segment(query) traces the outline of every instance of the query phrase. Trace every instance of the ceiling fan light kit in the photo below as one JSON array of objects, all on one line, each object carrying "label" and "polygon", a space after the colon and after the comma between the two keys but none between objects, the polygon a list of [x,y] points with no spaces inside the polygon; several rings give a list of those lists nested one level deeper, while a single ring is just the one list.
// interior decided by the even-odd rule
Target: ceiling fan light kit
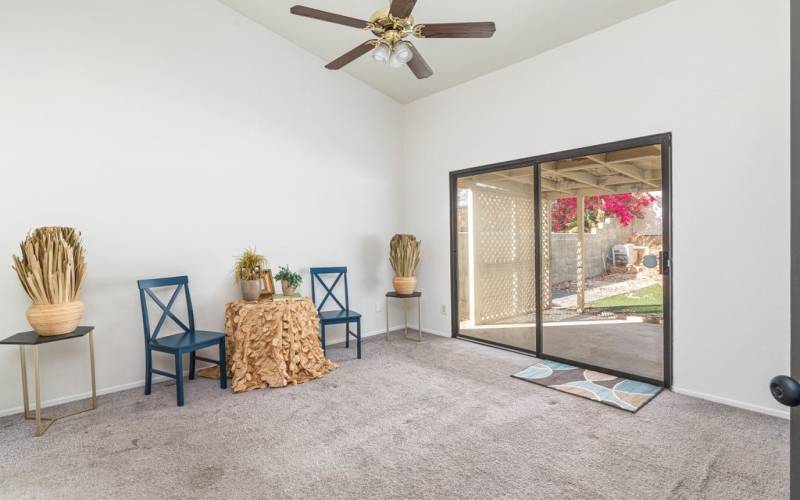
[{"label": "ceiling fan light kit", "polygon": [[413,57],[413,53],[410,48],[410,43],[402,41],[395,44],[389,62],[390,67],[397,68],[407,64]]},{"label": "ceiling fan light kit", "polygon": [[375,61],[387,63],[394,69],[406,65],[419,80],[433,75],[433,71],[412,43],[404,39],[410,35],[419,38],[488,38],[494,35],[495,27],[493,22],[442,23],[434,24],[415,24],[411,13],[417,0],[392,0],[391,5],[375,12],[368,21],[332,13],[298,5],[292,7],[289,11],[293,14],[366,30],[371,31],[377,38],[365,42],[326,65],[328,69],[337,70],[370,51]]}]

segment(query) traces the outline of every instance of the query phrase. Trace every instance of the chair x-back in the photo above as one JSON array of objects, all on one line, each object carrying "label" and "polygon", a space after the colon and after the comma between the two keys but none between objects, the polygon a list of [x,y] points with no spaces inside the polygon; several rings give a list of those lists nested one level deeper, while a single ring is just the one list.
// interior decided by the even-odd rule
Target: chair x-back
[{"label": "chair x-back", "polygon": [[[347,275],[347,267],[310,267],[312,300],[317,308],[320,322],[322,348],[326,351],[326,325],[345,324],[345,347],[349,349],[350,337],[355,337],[357,344],[357,358],[361,360],[362,354],[361,321],[361,314],[350,309]],[[335,289],[343,278],[344,303],[335,295]],[[321,301],[317,303],[316,290],[317,283],[321,286],[324,292]],[[338,309],[322,310],[330,298],[332,304],[338,305]],[[356,323],[356,333],[352,332],[349,327],[350,323]]]},{"label": "chair x-back", "polygon": [[[152,373],[175,379],[177,389],[177,406],[184,406],[183,365],[183,353],[190,353],[189,379],[195,379],[196,360],[217,364],[220,370],[220,388],[227,388],[226,368],[225,333],[195,330],[194,318],[187,276],[142,280],[138,281],[143,320],[145,347],[145,395],[151,394]],[[175,355],[175,374],[152,368],[152,351],[162,352]],[[188,325],[181,320],[172,310],[182,289],[185,294],[188,319]],[[154,328],[151,327],[148,309],[147,296],[161,309],[161,314]],[[198,356],[195,351],[215,345],[219,346],[219,361]],[[160,337],[159,334],[168,317],[184,332]],[[154,288],[175,287],[174,291],[166,304],[152,291]]]}]

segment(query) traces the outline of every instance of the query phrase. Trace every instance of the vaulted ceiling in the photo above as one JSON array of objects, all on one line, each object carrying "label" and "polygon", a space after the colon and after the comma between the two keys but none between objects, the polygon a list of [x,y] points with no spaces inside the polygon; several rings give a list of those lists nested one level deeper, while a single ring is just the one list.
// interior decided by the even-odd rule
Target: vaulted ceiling
[{"label": "vaulted ceiling", "polygon": [[[497,0],[490,2],[455,0],[418,0],[413,14],[417,23],[494,21],[498,29],[491,39],[422,39],[414,42],[434,71],[434,76],[418,81],[407,68],[392,69],[365,56],[346,66],[343,70],[401,103],[407,103],[531,57],[667,3],[672,0]],[[373,12],[388,5],[389,0],[219,0],[227,5],[320,58],[320,78],[337,76],[322,66],[372,37],[370,32],[292,15],[288,12],[292,5],[299,4],[356,18],[368,19]]]}]

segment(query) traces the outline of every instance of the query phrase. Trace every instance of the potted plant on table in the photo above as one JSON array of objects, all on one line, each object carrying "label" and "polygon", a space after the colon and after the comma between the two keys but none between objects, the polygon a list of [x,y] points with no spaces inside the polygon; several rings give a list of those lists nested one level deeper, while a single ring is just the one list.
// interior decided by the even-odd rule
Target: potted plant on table
[{"label": "potted plant on table", "polygon": [[72,332],[76,329],[85,310],[85,305],[76,298],[85,274],[85,251],[81,244],[79,232],[73,228],[65,227],[42,227],[31,231],[20,245],[22,257],[13,256],[13,267],[25,291],[32,300],[32,304],[26,311],[27,320],[39,335],[47,336],[60,335]]},{"label": "potted plant on table", "polygon": [[242,293],[242,298],[246,301],[254,301],[258,299],[261,291],[261,284],[262,270],[267,268],[267,260],[253,249],[246,249],[237,259],[234,271],[236,280],[240,285]]},{"label": "potted plant on table", "polygon": [[390,252],[389,259],[395,274],[393,281],[394,288],[397,293],[405,295],[413,293],[416,288],[416,271],[420,261],[420,251],[421,241],[417,240],[414,235],[406,234],[395,234],[390,241]]},{"label": "potted plant on table", "polygon": [[293,296],[297,287],[302,283],[302,277],[297,273],[291,271],[288,266],[279,266],[279,272],[275,275],[275,279],[281,281],[282,293],[285,296]]}]

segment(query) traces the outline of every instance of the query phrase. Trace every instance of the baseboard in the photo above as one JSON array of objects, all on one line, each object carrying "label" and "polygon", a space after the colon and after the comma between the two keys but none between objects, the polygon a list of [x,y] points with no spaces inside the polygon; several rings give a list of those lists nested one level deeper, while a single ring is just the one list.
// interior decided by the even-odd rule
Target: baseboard
[{"label": "baseboard", "polygon": [[[343,332],[341,335],[337,335],[332,337],[330,334],[326,335],[326,346],[329,347],[345,342],[345,338]],[[379,330],[374,330],[367,332],[362,332],[362,338],[366,338],[375,336],[380,335],[385,335],[386,331],[384,328]],[[389,327],[389,331],[392,332],[402,330],[406,327],[400,325]],[[407,327],[410,329],[415,328],[410,325]]]},{"label": "baseboard", "polygon": [[776,409],[752,404],[695,391],[672,386],[671,390],[675,393],[706,400],[746,410],[786,419],[790,419],[790,414],[789,410]]},{"label": "baseboard", "polygon": [[[91,397],[91,390],[86,392],[42,401],[41,405],[42,409],[81,400],[88,399]],[[96,390],[98,396],[135,388],[144,387],[144,380],[142,380]],[[24,407],[20,406],[12,408],[0,410],[0,417],[23,413]],[[159,375],[154,375],[152,381],[154,383],[171,380],[173,379]],[[188,371],[184,374],[188,377]]]},{"label": "baseboard", "polygon": [[[786,419],[790,418],[790,410],[781,410],[752,404],[674,386],[670,389],[675,393],[706,400],[746,410]],[[90,390],[85,392],[51,399],[42,402],[42,408],[46,408],[89,398],[91,394]],[[144,379],[132,382],[99,389],[97,392],[98,396],[135,388],[144,387]],[[0,410],[0,417],[8,416],[23,413],[23,407],[19,406]],[[449,333],[423,328],[423,333],[446,337],[451,337]],[[384,334],[385,330],[381,329],[363,333],[364,338]],[[171,380],[170,378],[154,374],[153,383]],[[390,326],[390,332],[403,330],[405,326]],[[409,328],[414,328],[414,325],[409,325]],[[188,377],[188,370],[184,375]]]},{"label": "baseboard", "polygon": [[450,333],[438,331],[439,330],[434,330],[426,328],[422,328],[423,333],[450,338],[452,336]]},{"label": "baseboard", "polygon": [[[452,336],[448,333],[430,329],[422,328],[422,333],[450,338]],[[332,339],[329,337],[325,339],[328,346],[333,346],[344,342],[344,337],[342,334],[341,338],[337,337]],[[366,338],[378,335],[382,335],[386,333],[386,330],[383,329],[362,333],[362,337]],[[389,327],[389,332],[394,332],[404,330],[405,326],[403,325]],[[413,324],[409,324],[407,329],[417,331],[417,325]]]},{"label": "baseboard", "polygon": [[[43,401],[41,405],[43,409],[89,398],[91,397],[91,390],[86,392],[55,398]],[[96,390],[98,396],[135,388],[139,388],[144,386],[144,379],[136,381]],[[22,414],[23,410],[23,406],[19,406],[5,409],[0,409],[0,417],[18,414]],[[385,334],[385,329],[361,333],[364,338],[378,335]],[[166,377],[159,375],[154,375],[151,382],[155,383],[171,380],[173,379]],[[399,325],[390,328],[390,332],[395,331],[402,330],[405,326]],[[333,342],[344,342],[344,335],[340,340],[336,340]],[[183,375],[188,376],[188,369]],[[426,329],[423,332],[429,333]],[[411,324],[408,328],[412,328]]]}]

